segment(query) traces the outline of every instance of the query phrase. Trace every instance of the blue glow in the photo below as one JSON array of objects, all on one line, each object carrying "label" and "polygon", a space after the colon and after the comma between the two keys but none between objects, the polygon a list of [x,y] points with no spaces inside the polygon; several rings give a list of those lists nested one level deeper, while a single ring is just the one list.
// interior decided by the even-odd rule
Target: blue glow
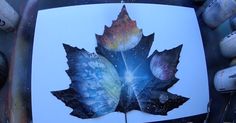
[{"label": "blue glow", "polygon": [[134,80],[134,76],[132,72],[128,70],[128,71],[125,72],[125,81],[128,82],[132,82]]}]

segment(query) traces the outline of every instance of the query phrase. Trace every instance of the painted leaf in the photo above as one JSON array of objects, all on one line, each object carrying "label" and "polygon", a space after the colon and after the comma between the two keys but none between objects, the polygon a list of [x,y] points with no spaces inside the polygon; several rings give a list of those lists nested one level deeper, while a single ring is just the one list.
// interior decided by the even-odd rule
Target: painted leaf
[{"label": "painted leaf", "polygon": [[124,51],[132,48],[136,46],[142,37],[142,30],[137,28],[136,23],[136,22],[131,20],[125,8],[124,9],[123,8],[118,16],[117,20],[113,21],[111,27],[109,27],[105,26],[105,30],[103,35],[96,35],[97,40],[99,44],[103,46],[105,48],[112,51]]},{"label": "painted leaf", "polygon": [[96,35],[97,42],[96,53],[98,54],[89,53],[83,49],[80,49],[63,44],[67,54],[69,69],[67,72],[71,80],[70,88],[65,90],[52,92],[58,99],[62,100],[65,104],[73,109],[72,115],[82,118],[95,118],[116,111],[127,113],[132,110],[139,110],[148,113],[158,115],[167,115],[168,111],[177,108],[188,100],[188,98],[169,93],[167,90],[180,80],[175,77],[182,47],[181,45],[169,50],[165,50],[161,52],[156,51],[152,53],[152,55],[148,57],[150,49],[154,40],[154,33],[147,36],[143,35],[142,30],[138,28],[135,21],[131,20],[124,5],[117,19],[113,22],[110,28],[106,26],[103,35]]},{"label": "painted leaf", "polygon": [[[141,68],[145,68],[146,74],[149,74],[149,80],[143,80],[137,83],[135,83],[134,89],[136,93],[136,97],[139,103],[140,109],[141,111],[153,114],[167,115],[167,112],[175,108],[177,108],[189,99],[187,98],[170,93],[166,90],[171,87],[180,79],[175,78],[175,74],[177,71],[176,67],[179,61],[179,58],[182,47],[182,45],[179,46],[170,50],[166,50],[162,52],[155,51],[146,61]],[[152,71],[156,69],[158,69],[158,73],[160,70],[160,76],[156,76],[156,71]],[[154,64],[152,63],[157,63],[158,64]],[[158,62],[161,61],[160,63]]]},{"label": "painted leaf", "polygon": [[69,76],[71,80],[70,88],[66,90],[60,91],[55,91],[51,93],[64,102],[69,107],[73,108],[73,112],[70,114],[77,116],[81,118],[85,118],[98,117],[106,114],[112,112],[114,112],[119,101],[121,87],[121,83],[118,76],[117,72],[113,66],[108,60],[103,57],[99,55],[93,54],[88,53],[86,50],[82,49],[75,48],[68,45],[64,44],[64,47],[67,54],[69,69],[66,71]]}]

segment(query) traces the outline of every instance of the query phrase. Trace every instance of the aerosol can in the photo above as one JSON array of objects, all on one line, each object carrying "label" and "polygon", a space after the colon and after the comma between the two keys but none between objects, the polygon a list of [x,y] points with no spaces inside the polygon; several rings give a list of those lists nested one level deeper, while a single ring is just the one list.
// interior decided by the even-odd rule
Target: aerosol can
[{"label": "aerosol can", "polygon": [[224,38],[220,43],[220,48],[223,56],[230,58],[236,57],[236,31],[233,32]]},{"label": "aerosol can", "polygon": [[19,16],[17,12],[4,0],[0,0],[0,29],[6,31],[11,31],[15,29],[19,20]]},{"label": "aerosol can", "polygon": [[236,0],[212,0],[212,1],[208,6],[203,13],[203,15],[202,16],[204,21],[209,27],[214,28],[215,28],[226,20],[232,16],[236,14]]}]

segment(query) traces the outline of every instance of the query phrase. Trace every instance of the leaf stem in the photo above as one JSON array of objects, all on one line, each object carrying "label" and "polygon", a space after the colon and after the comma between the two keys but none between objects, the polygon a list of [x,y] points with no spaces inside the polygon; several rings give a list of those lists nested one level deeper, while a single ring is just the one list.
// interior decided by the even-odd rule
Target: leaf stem
[{"label": "leaf stem", "polygon": [[125,123],[128,123],[127,118],[127,113],[125,113]]}]

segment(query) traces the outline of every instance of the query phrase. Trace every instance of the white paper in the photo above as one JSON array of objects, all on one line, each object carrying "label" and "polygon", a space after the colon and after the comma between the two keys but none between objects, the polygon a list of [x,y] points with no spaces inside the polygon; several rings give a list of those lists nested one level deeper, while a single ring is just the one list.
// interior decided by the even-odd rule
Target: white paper
[{"label": "white paper", "polygon": [[[99,118],[85,120],[69,115],[72,110],[71,108],[65,106],[64,103],[51,94],[51,91],[68,89],[70,83],[70,79],[64,71],[68,68],[66,56],[62,43],[70,44],[70,45],[85,49],[90,52],[95,52],[96,43],[95,34],[103,34],[105,24],[110,27],[112,20],[116,20],[116,19],[123,5],[124,4],[96,4],[92,5],[84,5],[43,10],[39,11],[36,26],[34,43],[32,69],[32,103],[33,123],[106,123],[110,122],[115,123],[120,123],[125,122],[124,114],[115,112]],[[156,49],[160,51],[167,49],[171,49],[183,43],[183,46],[178,67],[178,71],[176,76],[180,79],[174,86],[169,89],[169,92],[190,98],[189,100],[178,108],[169,111],[167,116],[152,115],[138,111],[132,111],[128,113],[128,123],[140,123],[154,121],[159,121],[196,115],[208,112],[207,111],[207,104],[209,100],[208,81],[205,58],[202,41],[197,20],[194,9],[190,8],[152,4],[125,4],[130,17],[137,22],[138,27],[143,29],[144,35],[148,35],[154,32],[155,34],[154,42],[151,49],[150,54]]]}]

